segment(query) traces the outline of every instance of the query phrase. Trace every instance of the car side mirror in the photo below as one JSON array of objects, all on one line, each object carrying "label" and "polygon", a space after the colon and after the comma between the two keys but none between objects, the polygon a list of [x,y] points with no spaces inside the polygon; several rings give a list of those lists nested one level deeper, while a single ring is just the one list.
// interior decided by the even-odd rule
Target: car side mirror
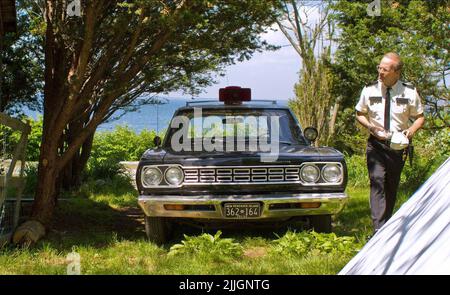
[{"label": "car side mirror", "polygon": [[156,136],[155,136],[153,140],[154,145],[157,147],[158,147],[160,146],[162,141],[161,138],[162,137]]},{"label": "car side mirror", "polygon": [[310,126],[310,127],[305,128],[304,132],[304,136],[311,142],[314,142],[318,136],[318,130],[315,128]]}]

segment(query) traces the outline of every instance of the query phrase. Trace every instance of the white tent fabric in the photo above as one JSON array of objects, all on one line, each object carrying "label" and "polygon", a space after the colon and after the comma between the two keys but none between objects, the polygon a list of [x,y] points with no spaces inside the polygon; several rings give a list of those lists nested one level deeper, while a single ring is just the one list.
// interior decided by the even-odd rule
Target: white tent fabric
[{"label": "white tent fabric", "polygon": [[390,274],[394,275],[407,274],[423,275],[428,274],[445,274],[450,275],[450,157],[436,171],[369,241],[353,259],[340,271],[339,275],[384,274]]}]

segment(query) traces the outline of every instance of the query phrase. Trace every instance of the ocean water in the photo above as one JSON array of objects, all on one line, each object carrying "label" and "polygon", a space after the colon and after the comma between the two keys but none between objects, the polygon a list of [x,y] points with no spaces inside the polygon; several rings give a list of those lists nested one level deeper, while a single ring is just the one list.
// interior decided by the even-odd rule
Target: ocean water
[{"label": "ocean water", "polygon": [[[113,130],[116,125],[127,125],[137,132],[139,132],[144,129],[160,131],[165,130],[168,126],[176,110],[181,107],[186,106],[186,102],[193,101],[192,99],[178,98],[173,98],[168,101],[168,103],[159,105],[147,105],[143,106],[137,111],[126,113],[117,120],[103,123],[98,127],[98,131]],[[280,100],[276,103],[283,106],[287,106],[288,100]],[[198,99],[199,101],[204,99]]]},{"label": "ocean water", "polygon": [[[161,131],[167,128],[173,115],[178,108],[185,106],[187,101],[191,99],[177,98],[171,98],[167,103],[156,105],[145,105],[141,107],[136,111],[126,113],[116,120],[111,120],[100,125],[97,130],[100,131],[113,130],[116,125],[127,125],[137,132],[139,132],[144,129],[151,130]],[[119,110],[119,113],[112,116],[112,118],[116,117],[121,114]]]}]

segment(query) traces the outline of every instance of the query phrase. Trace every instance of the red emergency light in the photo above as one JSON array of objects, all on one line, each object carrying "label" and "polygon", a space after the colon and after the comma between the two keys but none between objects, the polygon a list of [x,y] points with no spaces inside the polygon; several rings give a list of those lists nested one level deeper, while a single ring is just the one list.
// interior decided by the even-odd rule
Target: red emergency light
[{"label": "red emergency light", "polygon": [[251,89],[249,88],[244,88],[237,86],[227,86],[229,87],[221,88],[219,90],[219,101],[223,102],[228,105],[239,104],[243,101],[251,101]]}]

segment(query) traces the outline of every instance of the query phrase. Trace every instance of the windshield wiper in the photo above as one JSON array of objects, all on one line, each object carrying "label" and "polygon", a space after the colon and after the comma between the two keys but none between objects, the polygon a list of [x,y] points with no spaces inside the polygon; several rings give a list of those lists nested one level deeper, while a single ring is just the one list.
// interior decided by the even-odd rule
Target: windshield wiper
[{"label": "windshield wiper", "polygon": [[293,145],[293,143],[288,141],[278,141],[279,143],[289,145]]},{"label": "windshield wiper", "polygon": [[[289,141],[274,141],[279,143],[282,144],[291,145],[295,144]],[[245,139],[245,141],[246,143],[250,141],[249,139]],[[265,143],[268,141],[264,140],[264,144]],[[255,141],[258,142],[259,145],[260,141],[259,141]],[[270,144],[270,143],[271,142],[267,143]]]}]

